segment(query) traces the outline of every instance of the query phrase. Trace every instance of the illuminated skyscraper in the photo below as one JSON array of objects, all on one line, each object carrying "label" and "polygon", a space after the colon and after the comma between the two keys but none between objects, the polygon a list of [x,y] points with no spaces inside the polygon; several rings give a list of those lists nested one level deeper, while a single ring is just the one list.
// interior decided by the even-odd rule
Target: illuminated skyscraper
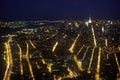
[{"label": "illuminated skyscraper", "polygon": [[85,22],[86,27],[87,26],[91,26],[90,25],[92,22],[91,17],[89,17],[89,20]]},{"label": "illuminated skyscraper", "polygon": [[92,23],[91,17],[89,17],[88,23]]}]

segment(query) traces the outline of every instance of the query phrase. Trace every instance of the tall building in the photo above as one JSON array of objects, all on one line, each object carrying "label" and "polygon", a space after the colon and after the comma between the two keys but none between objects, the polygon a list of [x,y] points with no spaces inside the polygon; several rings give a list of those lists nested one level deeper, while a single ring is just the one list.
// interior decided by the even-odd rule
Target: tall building
[{"label": "tall building", "polygon": [[91,26],[90,25],[92,22],[91,17],[89,17],[88,21],[85,22],[86,27],[87,26]]},{"label": "tall building", "polygon": [[89,17],[88,23],[92,23],[91,17]]}]

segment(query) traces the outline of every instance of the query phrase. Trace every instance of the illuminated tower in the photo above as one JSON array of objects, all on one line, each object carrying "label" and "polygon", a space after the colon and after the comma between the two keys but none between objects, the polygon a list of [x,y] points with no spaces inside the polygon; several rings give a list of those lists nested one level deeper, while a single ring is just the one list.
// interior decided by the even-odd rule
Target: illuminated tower
[{"label": "illuminated tower", "polygon": [[92,23],[91,17],[89,17],[88,23],[90,23],[88,24]]},{"label": "illuminated tower", "polygon": [[89,20],[85,22],[85,25],[90,27],[92,22],[91,17],[89,17]]}]

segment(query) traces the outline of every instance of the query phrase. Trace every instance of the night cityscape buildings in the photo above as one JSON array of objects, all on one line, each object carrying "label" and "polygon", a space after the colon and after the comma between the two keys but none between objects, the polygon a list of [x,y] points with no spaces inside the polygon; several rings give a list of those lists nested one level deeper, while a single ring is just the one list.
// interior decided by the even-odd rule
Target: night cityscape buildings
[{"label": "night cityscape buildings", "polygon": [[0,0],[0,80],[120,80],[120,0]]},{"label": "night cityscape buildings", "polygon": [[7,22],[1,21],[0,23],[1,27],[0,36],[1,41],[0,44],[0,65],[2,65],[0,69],[1,75],[1,80],[119,80],[120,78],[120,36],[119,38],[120,32],[120,21],[118,20],[110,21],[112,20],[91,20],[91,18],[87,19],[89,20],[78,21],[80,20],[64,20],[48,21],[50,20],[44,21],[25,21]]}]

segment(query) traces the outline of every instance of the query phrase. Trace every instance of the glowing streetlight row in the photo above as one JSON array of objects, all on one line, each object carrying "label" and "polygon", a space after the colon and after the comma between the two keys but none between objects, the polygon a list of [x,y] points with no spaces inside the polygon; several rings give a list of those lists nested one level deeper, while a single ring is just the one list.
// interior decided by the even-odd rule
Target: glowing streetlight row
[{"label": "glowing streetlight row", "polygon": [[69,49],[70,53],[73,53],[74,52],[73,48],[74,50],[75,44],[77,41],[80,35],[79,33],[73,43]]},{"label": "glowing streetlight row", "polygon": [[98,56],[97,66],[96,71],[95,78],[96,80],[100,80],[100,65],[101,53],[101,47],[99,47]]},{"label": "glowing streetlight row", "polygon": [[89,48],[88,46],[84,54],[84,55],[81,60],[83,61],[85,59],[87,52]]},{"label": "glowing streetlight row", "polygon": [[74,56],[74,60],[77,65],[77,66],[80,71],[81,71],[85,70],[82,68],[82,62],[78,60],[77,56],[75,54]]},{"label": "glowing streetlight row", "polygon": [[36,47],[34,44],[30,39],[29,41],[33,48],[37,48]]},{"label": "glowing streetlight row", "polygon": [[106,48],[108,45],[108,41],[109,40],[105,39],[105,44]]},{"label": "glowing streetlight row", "polygon": [[93,26],[91,26],[93,38],[94,40],[94,46],[98,45],[97,44],[95,34]]},{"label": "glowing streetlight row", "polygon": [[79,54],[82,50],[84,47],[84,45],[82,45],[82,46],[77,53],[78,56]]},{"label": "glowing streetlight row", "polygon": [[11,72],[12,74],[13,61],[11,49],[10,42],[12,40],[12,36],[8,36],[8,42],[5,43],[6,56],[7,60],[6,59],[7,66],[3,79],[4,80],[10,80]]},{"label": "glowing streetlight row", "polygon": [[19,44],[17,42],[17,45],[19,49],[19,54],[20,58],[19,56],[20,60],[20,69],[21,75],[23,75],[23,71],[22,58],[22,50]]},{"label": "glowing streetlight row", "polygon": [[4,76],[3,80],[10,80],[10,76],[8,76],[8,72],[10,65],[9,56],[8,52],[8,48],[7,43],[5,43],[6,55],[6,62],[7,66]]},{"label": "glowing streetlight row", "polygon": [[52,49],[52,52],[54,52],[58,44],[58,40],[54,45]]},{"label": "glowing streetlight row", "polygon": [[[114,55],[116,62],[118,69],[119,72],[118,72],[117,76],[120,76],[120,64],[119,64],[117,56],[115,50],[114,51]],[[114,47],[113,48],[114,50]],[[118,79],[119,80],[120,78]]]},{"label": "glowing streetlight row", "polygon": [[95,48],[96,48],[95,46],[92,50],[92,52],[89,65],[88,68],[88,73],[90,73],[91,66],[94,54]]},{"label": "glowing streetlight row", "polygon": [[28,52],[29,54],[29,45],[26,41],[26,48],[27,46],[26,51],[26,59],[28,63],[30,73],[33,80],[35,80],[33,72],[32,67],[30,62]]}]

